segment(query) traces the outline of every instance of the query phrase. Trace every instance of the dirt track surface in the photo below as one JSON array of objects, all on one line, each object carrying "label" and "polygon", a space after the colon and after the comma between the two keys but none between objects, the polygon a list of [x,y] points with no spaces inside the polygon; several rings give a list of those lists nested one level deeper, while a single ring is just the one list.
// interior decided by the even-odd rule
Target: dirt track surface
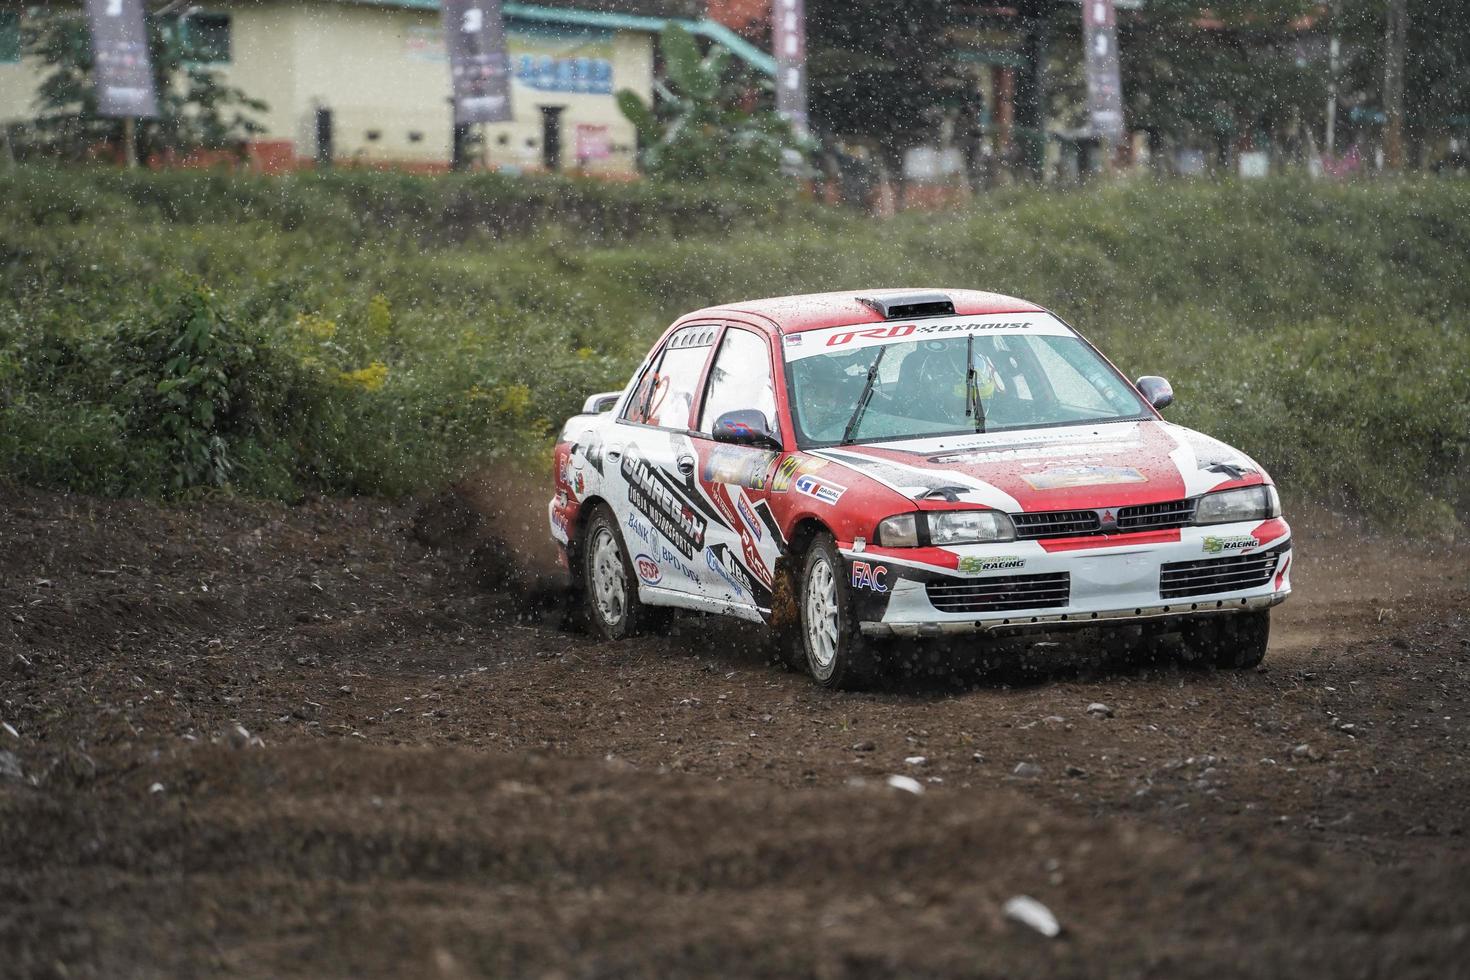
[{"label": "dirt track surface", "polygon": [[[414,513],[364,501],[280,507],[223,502],[166,508],[0,490],[0,723],[0,861],[0,976],[722,975],[903,976],[1446,976],[1462,971],[1470,950],[1470,704],[1470,578],[1463,556],[1420,562],[1420,547],[1369,537],[1322,516],[1297,529],[1299,595],[1277,612],[1273,653],[1259,672],[1183,670],[1168,650],[1102,651],[1085,633],[1058,647],[1017,646],[1000,670],[906,673],[881,693],[829,694],[777,666],[744,627],[681,619],[671,635],[607,645],[558,628],[558,613],[484,586],[496,557],[435,553],[414,539]],[[1003,904],[1017,894],[1043,901],[1065,930],[1050,940],[1004,917]],[[918,779],[922,795],[889,787],[890,774]]]}]

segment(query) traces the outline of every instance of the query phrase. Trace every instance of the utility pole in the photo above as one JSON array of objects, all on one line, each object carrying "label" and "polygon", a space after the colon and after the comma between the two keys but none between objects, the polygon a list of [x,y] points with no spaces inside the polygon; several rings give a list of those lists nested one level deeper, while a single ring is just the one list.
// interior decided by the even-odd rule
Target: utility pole
[{"label": "utility pole", "polygon": [[138,156],[136,118],[128,115],[123,121],[123,152],[125,163],[125,168],[130,170],[138,168]]},{"label": "utility pole", "polygon": [[1335,0],[1330,4],[1329,71],[1329,98],[1327,107],[1325,149],[1327,155],[1332,158],[1335,153],[1335,136],[1338,99],[1338,83],[1340,44],[1337,34],[1340,0]]},{"label": "utility pole", "polygon": [[1049,99],[1047,63],[1050,49],[1050,18],[1053,8],[1053,0],[1021,0],[1017,4],[1023,36],[1023,56],[1026,62],[1019,75],[1016,96],[1016,137],[1021,143],[1024,170],[1029,177],[1039,183],[1044,180],[1047,146],[1046,116]]},{"label": "utility pole", "polygon": [[1386,165],[1390,171],[1401,171],[1404,161],[1403,131],[1404,127],[1404,71],[1407,25],[1407,0],[1388,0],[1385,41],[1384,106],[1387,117],[1385,144]]}]

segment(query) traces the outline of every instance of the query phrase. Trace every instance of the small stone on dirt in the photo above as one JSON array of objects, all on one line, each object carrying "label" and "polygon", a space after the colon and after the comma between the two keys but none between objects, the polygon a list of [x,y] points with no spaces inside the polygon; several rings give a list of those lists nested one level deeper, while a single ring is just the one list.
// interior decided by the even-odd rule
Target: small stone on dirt
[{"label": "small stone on dirt", "polygon": [[251,734],[246,728],[237,723],[233,728],[227,731],[226,738],[232,748],[261,747],[264,743],[260,738]]},{"label": "small stone on dirt", "polygon": [[1020,762],[1013,770],[1013,775],[1018,777],[1027,779],[1038,778],[1043,774],[1043,770],[1039,765],[1029,762]]},{"label": "small stone on dirt", "polygon": [[18,758],[14,753],[7,751],[0,751],[0,780],[9,780],[20,781],[24,779],[24,774]]},{"label": "small stone on dirt", "polygon": [[1054,938],[1060,934],[1061,927],[1054,914],[1042,903],[1028,896],[1014,896],[1006,902],[1003,909],[1006,917],[1029,927],[1048,938]]},{"label": "small stone on dirt", "polygon": [[852,751],[859,752],[869,752],[874,751],[876,747],[875,743],[869,740],[863,740],[852,744]]},{"label": "small stone on dirt", "polygon": [[160,794],[165,791],[165,787],[163,783],[159,782],[154,782],[149,789],[150,794]]},{"label": "small stone on dirt", "polygon": [[1112,717],[1114,713],[1112,708],[1106,704],[1099,702],[1095,702],[1088,705],[1086,711],[1090,716],[1097,717]]},{"label": "small stone on dirt", "polygon": [[1066,775],[1071,778],[1082,778],[1086,776],[1086,771],[1080,767],[1073,765],[1068,765],[1064,770]]},{"label": "small stone on dirt", "polygon": [[1292,758],[1303,759],[1311,759],[1316,758],[1316,754],[1310,745],[1304,743],[1294,747],[1291,751]]},{"label": "small stone on dirt", "polygon": [[912,766],[924,766],[928,764],[928,759],[924,756],[916,755],[904,758],[905,763]]},{"label": "small stone on dirt", "polygon": [[911,777],[900,775],[891,775],[886,778],[886,783],[889,787],[916,795],[922,794],[924,790],[923,785]]}]

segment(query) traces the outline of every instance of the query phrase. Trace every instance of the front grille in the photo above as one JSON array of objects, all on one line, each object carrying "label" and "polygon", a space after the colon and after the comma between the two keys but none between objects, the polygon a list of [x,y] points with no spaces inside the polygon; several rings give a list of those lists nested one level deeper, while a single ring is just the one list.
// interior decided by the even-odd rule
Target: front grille
[{"label": "front grille", "polygon": [[1192,524],[1194,520],[1196,500],[1179,500],[1153,504],[1129,506],[1119,510],[1117,519],[1120,530],[1130,532],[1148,530],[1181,528]]},{"label": "front grille", "polygon": [[1117,529],[1104,529],[1097,510],[1078,510],[1013,514],[1018,540],[1025,540],[1136,532],[1185,527],[1193,524],[1196,500],[1191,499],[1180,500],[1115,508]]},{"label": "front grille", "polygon": [[1280,555],[1291,546],[1289,541],[1265,552],[1247,555],[1238,555],[1194,561],[1166,563],[1161,568],[1160,591],[1161,599],[1228,592],[1258,587],[1267,583],[1274,574]]},{"label": "front grille", "polygon": [[979,579],[932,581],[926,587],[930,601],[939,611],[961,613],[998,612],[1013,610],[1067,606],[1070,599],[1070,574],[1063,572],[1048,574],[994,577]]},{"label": "front grille", "polygon": [[1023,540],[1084,535],[1101,533],[1099,516],[1093,510],[1080,510],[1037,513],[1015,514],[1012,518],[1016,527],[1017,538]]}]

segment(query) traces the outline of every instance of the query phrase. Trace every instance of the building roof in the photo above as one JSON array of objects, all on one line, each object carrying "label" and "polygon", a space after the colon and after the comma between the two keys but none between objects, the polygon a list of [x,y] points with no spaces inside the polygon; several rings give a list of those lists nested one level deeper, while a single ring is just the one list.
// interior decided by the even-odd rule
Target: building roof
[{"label": "building roof", "polygon": [[[772,322],[781,332],[795,332],[839,326],[884,322],[883,317],[874,309],[860,301],[858,297],[878,297],[886,294],[913,293],[915,289],[859,289],[846,291],[780,297],[732,303],[701,310],[683,319],[691,319],[740,313],[757,315]],[[1043,308],[1023,299],[986,291],[942,288],[922,291],[944,293],[954,303],[956,315],[976,315],[1027,312],[1044,312]]]},{"label": "building roof", "polygon": [[[724,25],[703,17],[703,2],[696,0],[550,0],[534,4],[510,2],[502,4],[502,13],[509,22],[538,23],[658,33],[671,23],[678,23],[697,36],[702,36],[729,49],[734,55],[761,73],[771,76],[775,75],[775,59]],[[440,6],[439,0],[338,0],[357,4],[438,11]]]},{"label": "building roof", "polygon": [[[527,6],[598,14],[661,18],[698,19],[704,15],[704,4],[698,0],[539,0],[535,5],[504,3],[503,8],[513,8]],[[405,7],[438,10],[440,5],[438,0],[338,0],[343,2],[373,5]]]}]

